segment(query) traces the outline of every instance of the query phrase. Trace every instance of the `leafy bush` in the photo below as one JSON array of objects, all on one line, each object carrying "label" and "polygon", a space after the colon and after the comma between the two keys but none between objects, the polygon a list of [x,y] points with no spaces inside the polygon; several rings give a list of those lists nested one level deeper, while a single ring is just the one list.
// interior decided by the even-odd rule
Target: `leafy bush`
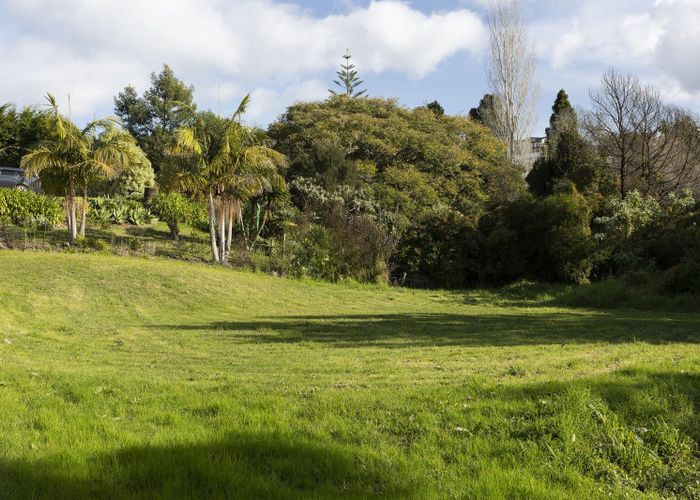
[{"label": "leafy bush", "polygon": [[111,250],[111,246],[109,242],[108,242],[103,239],[91,236],[85,237],[79,235],[77,242],[77,247],[80,248],[94,250],[101,252],[106,252]]},{"label": "leafy bush", "polygon": [[576,130],[564,130],[558,137],[555,149],[548,156],[537,161],[526,178],[530,191],[539,196],[545,196],[556,192],[556,186],[559,181],[567,180],[575,184],[577,190],[584,193],[607,192],[611,191],[609,180],[605,176],[606,171],[604,163],[594,152],[591,147]]},{"label": "leafy bush", "polygon": [[149,160],[144,156],[130,160],[129,168],[122,171],[112,183],[110,191],[117,195],[130,196],[143,196],[145,188],[155,186],[155,173]]},{"label": "leafy bush", "polygon": [[666,272],[663,282],[663,290],[668,293],[673,294],[700,294],[700,255],[695,255],[683,259],[680,264],[672,268]]},{"label": "leafy bush", "polygon": [[437,287],[460,288],[475,282],[478,274],[478,257],[480,237],[474,225],[465,217],[458,212],[445,208],[426,211],[419,215],[416,220],[403,234],[397,246],[397,250],[394,260],[395,266],[394,273],[399,282],[418,287]]},{"label": "leafy bush", "polygon": [[291,273],[298,277],[307,276],[337,281],[341,274],[338,261],[334,258],[332,248],[332,237],[329,230],[317,224],[310,224],[297,232],[290,242],[290,249],[293,256],[291,260]]},{"label": "leafy bush", "polygon": [[495,215],[496,221],[486,228],[487,235],[483,252],[484,264],[481,274],[482,280],[489,283],[511,281],[522,278],[528,278],[579,283],[586,282],[589,278],[596,256],[596,250],[589,227],[590,209],[584,197],[571,184],[569,192],[561,192],[536,200],[524,198],[503,208]]},{"label": "leafy bush", "polygon": [[652,197],[641,195],[637,190],[629,193],[624,199],[612,198],[609,203],[608,214],[595,219],[594,223],[600,227],[600,231],[596,234],[596,238],[601,241],[605,240],[618,243],[630,237],[637,231],[661,218],[663,211],[658,201]]},{"label": "leafy bush", "polygon": [[171,232],[173,239],[178,240],[180,235],[179,224],[185,223],[195,226],[207,225],[207,211],[205,206],[178,193],[173,192],[171,193],[159,193],[152,201],[149,206],[150,210],[161,220],[167,224]]},{"label": "leafy bush", "polygon": [[37,227],[48,228],[60,223],[63,217],[63,211],[59,204],[53,200],[45,196],[28,191],[21,191],[6,189],[0,189],[0,223],[9,223],[27,227]]},{"label": "leafy bush", "polygon": [[692,196],[688,193],[681,195],[671,194],[660,201],[648,196],[643,196],[636,191],[628,194],[625,199],[613,199],[609,201],[602,214],[594,219],[593,223],[596,233],[594,237],[607,257],[607,264],[615,274],[641,269],[656,269],[665,270],[678,265],[690,253],[700,248],[700,213]]},{"label": "leafy bush", "polygon": [[109,225],[114,224],[121,225],[125,224],[138,225],[150,224],[153,220],[153,216],[149,210],[145,208],[138,200],[129,198],[122,196],[107,196],[94,198],[90,200],[90,216],[99,223],[103,225]]},{"label": "leafy bush", "polygon": [[319,220],[322,224],[314,223],[304,219],[291,231],[285,246],[289,255],[289,273],[296,276],[306,276],[334,281],[349,279],[365,282],[384,282],[388,280],[387,261],[391,251],[391,244],[385,230],[370,216],[366,214],[352,215],[340,204],[328,209]]}]

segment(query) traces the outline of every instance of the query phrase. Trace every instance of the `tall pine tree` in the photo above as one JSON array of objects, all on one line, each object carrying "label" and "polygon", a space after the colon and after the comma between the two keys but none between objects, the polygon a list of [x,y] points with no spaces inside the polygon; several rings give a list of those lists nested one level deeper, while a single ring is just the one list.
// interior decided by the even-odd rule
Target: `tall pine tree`
[{"label": "tall pine tree", "polygon": [[356,67],[351,61],[352,57],[348,49],[344,56],[345,62],[341,64],[341,69],[337,73],[339,79],[334,81],[335,84],[343,90],[339,91],[329,89],[329,91],[333,96],[342,95],[354,98],[364,95],[367,91],[366,89],[358,91],[357,88],[365,82],[359,79]]},{"label": "tall pine tree", "polygon": [[547,155],[536,162],[526,179],[531,191],[535,194],[541,196],[546,196],[553,193],[561,181],[570,181],[576,186],[577,190],[583,193],[591,193],[601,189],[601,184],[606,181],[602,178],[603,168],[602,160],[598,157],[593,149],[579,133],[577,114],[570,103],[567,93],[562,89],[557,94],[550,119],[550,126],[546,129],[547,141]]},{"label": "tall pine tree", "polygon": [[575,111],[570,102],[567,93],[562,88],[558,93],[552,108],[552,113],[549,122],[549,126],[546,130],[547,141],[550,149],[554,148],[559,135],[563,132],[578,128],[578,119]]},{"label": "tall pine tree", "polygon": [[162,168],[169,160],[167,150],[172,144],[174,130],[188,124],[196,110],[196,106],[193,101],[193,86],[188,86],[176,77],[173,71],[168,65],[164,64],[161,73],[151,73],[151,87],[140,96],[134,87],[128,86],[114,98],[115,113],[121,120],[125,128],[134,136],[152,164],[156,172],[160,172]]}]

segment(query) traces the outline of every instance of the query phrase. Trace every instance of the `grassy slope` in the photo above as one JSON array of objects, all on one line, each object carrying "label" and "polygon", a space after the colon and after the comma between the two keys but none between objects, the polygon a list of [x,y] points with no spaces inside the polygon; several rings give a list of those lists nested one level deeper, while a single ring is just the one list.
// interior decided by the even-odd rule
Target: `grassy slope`
[{"label": "grassy slope", "polygon": [[141,496],[145,498],[183,496],[321,497],[385,495],[391,497],[568,497],[654,493],[688,495],[698,463],[695,447],[700,440],[700,315],[612,310],[597,312],[506,301],[495,307],[484,294],[417,291],[301,282],[178,262],[87,255],[1,251],[0,264],[0,497]]}]

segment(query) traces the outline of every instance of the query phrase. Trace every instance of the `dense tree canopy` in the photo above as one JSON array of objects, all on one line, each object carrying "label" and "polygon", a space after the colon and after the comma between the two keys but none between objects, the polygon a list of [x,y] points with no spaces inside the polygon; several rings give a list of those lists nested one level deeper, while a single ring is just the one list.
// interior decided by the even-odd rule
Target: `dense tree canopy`
[{"label": "dense tree canopy", "polygon": [[115,114],[121,119],[124,126],[136,139],[139,145],[146,153],[156,172],[160,172],[168,158],[167,150],[173,143],[173,134],[176,129],[190,123],[196,109],[193,99],[194,88],[186,85],[176,77],[172,69],[166,63],[160,73],[151,73],[151,87],[139,97],[134,87],[128,86],[114,98]]},{"label": "dense tree canopy", "polygon": [[358,100],[336,97],[324,102],[299,104],[290,107],[280,120],[270,127],[270,136],[277,142],[276,147],[290,159],[289,178],[294,179],[300,177],[312,178],[329,190],[344,184],[371,190],[381,212],[396,214],[398,226],[403,226],[421,210],[441,206],[455,210],[475,221],[490,203],[514,198],[519,192],[522,182],[521,171],[505,160],[505,148],[486,128],[466,118],[436,114],[428,108],[406,109],[393,100],[375,98]]},{"label": "dense tree canopy", "polygon": [[29,107],[18,111],[14,105],[8,104],[0,105],[0,165],[12,167],[19,167],[21,159],[32,147],[42,140],[47,138],[49,133],[49,117],[48,113]]},{"label": "dense tree canopy", "polygon": [[469,117],[474,121],[479,123],[485,125],[488,119],[489,114],[493,113],[494,105],[494,96],[491,94],[486,94],[480,101],[478,106],[470,109],[469,113]]}]

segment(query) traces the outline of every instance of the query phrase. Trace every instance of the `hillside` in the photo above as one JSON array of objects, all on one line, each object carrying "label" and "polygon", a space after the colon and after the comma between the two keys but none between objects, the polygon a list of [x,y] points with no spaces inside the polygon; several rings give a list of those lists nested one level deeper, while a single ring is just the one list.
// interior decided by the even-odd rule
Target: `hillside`
[{"label": "hillside", "polygon": [[507,497],[559,498],[636,495],[692,497],[699,494],[700,314],[620,310],[597,311],[556,307],[545,296],[525,299],[486,292],[437,292],[288,280],[183,262],[75,254],[0,251],[0,497],[266,497],[388,497],[392,498]]}]

